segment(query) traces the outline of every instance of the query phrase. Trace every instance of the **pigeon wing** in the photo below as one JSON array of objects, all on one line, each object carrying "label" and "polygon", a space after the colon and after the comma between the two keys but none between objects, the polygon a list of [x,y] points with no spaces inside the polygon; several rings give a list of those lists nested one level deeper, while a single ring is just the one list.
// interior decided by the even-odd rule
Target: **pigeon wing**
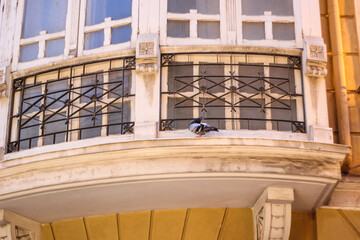
[{"label": "pigeon wing", "polygon": [[204,125],[200,123],[192,123],[191,125],[190,123],[189,130],[194,133],[199,134],[203,131]]}]

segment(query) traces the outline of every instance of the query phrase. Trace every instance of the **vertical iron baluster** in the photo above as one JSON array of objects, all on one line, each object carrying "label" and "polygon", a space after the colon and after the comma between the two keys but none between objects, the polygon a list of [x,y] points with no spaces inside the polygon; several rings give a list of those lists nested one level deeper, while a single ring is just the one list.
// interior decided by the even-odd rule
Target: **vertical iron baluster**
[{"label": "vertical iron baluster", "polygon": [[66,100],[67,104],[67,108],[66,123],[66,142],[70,141],[69,140],[69,134],[72,132],[69,132],[70,124],[70,120],[71,102],[71,96],[73,77],[72,78],[73,71],[73,67],[70,67],[70,75],[68,89],[68,99]]},{"label": "vertical iron baluster", "polygon": [[[125,77],[126,63],[126,59],[123,60],[122,77],[122,84],[121,101],[121,134],[124,134],[124,94],[125,86],[124,88],[125,82]],[[130,66],[130,70],[131,72],[131,68]]]},{"label": "vertical iron baluster", "polygon": [[25,83],[26,79],[24,78],[21,84],[21,98],[19,102],[20,102],[19,116],[18,123],[18,133],[17,140],[18,142],[17,147],[17,151],[19,151],[20,150],[21,136],[22,113],[23,109],[23,102],[25,91]]},{"label": "vertical iron baluster", "polygon": [[[43,93],[44,95],[43,100],[44,98],[43,103],[41,107],[42,114],[42,118],[43,116],[41,127],[41,136],[44,136],[45,132],[45,120],[46,116],[45,111],[46,113],[47,100],[48,84],[48,82],[46,82],[45,85],[44,93]],[[43,141],[45,141],[45,137],[43,137]]]}]

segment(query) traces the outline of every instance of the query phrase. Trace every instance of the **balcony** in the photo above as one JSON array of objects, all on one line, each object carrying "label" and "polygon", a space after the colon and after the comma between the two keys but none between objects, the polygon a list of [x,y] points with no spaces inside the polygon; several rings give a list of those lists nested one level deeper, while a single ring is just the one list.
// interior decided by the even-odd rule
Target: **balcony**
[{"label": "balcony", "polygon": [[[95,215],[156,209],[220,207],[251,208],[266,187],[274,186],[294,189],[296,198],[293,204],[294,210],[305,211],[315,209],[325,202],[341,177],[340,165],[348,152],[348,147],[332,144],[332,139],[323,139],[311,131],[314,120],[305,121],[314,109],[306,107],[307,102],[319,96],[308,94],[308,80],[301,70],[301,50],[277,50],[261,48],[249,50],[241,47],[228,48],[204,53],[195,48],[186,53],[171,47],[163,47],[160,73],[144,73],[137,70],[135,57],[127,55],[48,68],[44,67],[41,71],[16,77],[14,81],[10,119],[9,146],[0,167],[1,207],[44,222]],[[203,115],[208,123],[220,128],[220,133],[210,133],[199,139],[187,129],[189,122],[199,115]]]}]

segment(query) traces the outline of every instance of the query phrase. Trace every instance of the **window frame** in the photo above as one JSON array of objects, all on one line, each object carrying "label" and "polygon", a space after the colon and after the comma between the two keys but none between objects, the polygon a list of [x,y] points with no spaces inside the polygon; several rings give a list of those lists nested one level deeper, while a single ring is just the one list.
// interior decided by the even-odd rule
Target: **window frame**
[{"label": "window frame", "polygon": [[[167,6],[168,0],[160,0],[160,41],[161,45],[230,45],[270,47],[293,48],[303,48],[302,35],[301,9],[300,0],[293,0],[293,16],[278,16],[269,14],[269,12],[261,16],[252,16],[242,15],[242,0],[219,0],[220,6],[220,15],[207,15],[197,14],[199,19],[206,20],[204,19],[220,20],[220,40],[206,39],[195,37],[197,33],[194,33],[194,29],[197,30],[197,20],[193,19],[193,24],[190,23],[190,38],[173,38],[167,36],[167,20],[191,20],[191,13],[181,14],[167,12]],[[242,26],[242,22],[264,22],[265,26],[265,40],[249,40],[243,39]],[[272,34],[272,22],[285,23],[294,23],[295,40],[274,40]]]},{"label": "window frame", "polygon": [[[168,6],[168,0],[160,0],[160,43],[163,45],[196,45],[200,44],[215,45],[222,45],[226,44],[226,35],[224,34],[226,30],[226,0],[219,0],[219,14],[201,14],[196,12],[192,10],[188,13],[171,13],[167,12]],[[184,20],[190,22],[189,31],[189,38],[175,38],[167,36],[167,20]],[[198,33],[198,22],[201,21],[215,21],[220,23],[220,39],[205,39],[197,37]]]},{"label": "window frame", "polygon": [[[84,56],[119,50],[123,50],[137,47],[136,46],[137,35],[138,23],[138,12],[139,0],[132,0],[132,16],[122,19],[115,20],[111,20],[111,18],[105,18],[103,22],[94,25],[86,26],[86,14],[87,0],[81,0],[79,20],[79,32],[78,34],[79,38],[78,51],[78,56]],[[131,40],[127,42],[116,44],[111,44],[111,28],[116,27],[124,26],[130,24],[132,30],[131,35]],[[85,34],[98,31],[103,29],[104,35],[104,43],[102,47],[86,50],[85,49]]]},{"label": "window frame", "polygon": [[[138,12],[139,0],[132,0],[132,16],[129,18],[102,22],[102,23],[90,26],[85,26],[86,8],[87,0],[68,0],[65,28],[63,31],[49,34],[44,32],[36,36],[24,39],[21,38],[25,11],[25,0],[19,0],[16,17],[13,52],[13,58],[12,71],[19,71],[52,63],[70,59],[77,57],[86,56],[114,51],[131,49],[136,47],[138,23]],[[132,31],[131,36],[131,40],[127,42],[118,44],[112,44],[109,38],[103,40],[105,41],[110,41],[108,45],[89,50],[84,50],[84,43],[85,33],[106,28],[111,31],[111,27],[124,25],[130,23]],[[64,37],[65,41],[64,53],[58,56],[48,57],[45,56],[46,45],[46,41]],[[25,62],[20,62],[20,54],[21,46],[30,44],[39,43],[38,57],[33,60]]]},{"label": "window frame", "polygon": [[[79,0],[68,0],[67,9],[65,28],[63,31],[49,34],[44,31],[40,32],[39,35],[32,37],[24,39],[21,38],[22,34],[24,17],[25,11],[25,0],[19,0],[17,12],[16,17],[16,26],[14,38],[13,59],[13,70],[16,71],[25,69],[57,61],[64,60],[74,57],[70,54],[70,50],[73,46],[73,39],[70,35],[75,33],[77,24],[73,24],[74,19],[73,14],[76,11]],[[46,41],[58,39],[63,37],[65,42],[64,50],[63,54],[57,56],[49,57],[45,57],[46,45]],[[33,60],[25,62],[20,62],[20,54],[21,46],[31,44],[35,44],[33,43],[37,43],[39,47],[37,58]]]},{"label": "window frame", "polygon": [[[301,9],[300,0],[293,0],[293,10],[294,16],[283,16],[271,15],[271,12],[264,12],[264,15],[256,16],[242,15],[242,0],[236,0],[238,4],[237,5],[237,41],[239,45],[254,46],[280,46],[283,48],[303,48],[302,39],[302,34],[301,27],[302,29],[301,18]],[[247,40],[243,38],[242,25],[243,22],[264,22],[265,26],[265,40]],[[272,23],[294,23],[295,40],[273,40]]]}]

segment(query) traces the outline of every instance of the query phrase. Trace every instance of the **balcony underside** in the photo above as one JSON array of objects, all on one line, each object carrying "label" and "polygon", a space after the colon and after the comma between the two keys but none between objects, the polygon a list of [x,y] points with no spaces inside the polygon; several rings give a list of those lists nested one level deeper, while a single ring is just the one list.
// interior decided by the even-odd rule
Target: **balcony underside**
[{"label": "balcony underside", "polygon": [[[74,143],[55,146],[57,145],[7,155],[7,160],[0,164],[0,187],[2,191],[0,198],[0,209],[7,209],[41,222],[49,222],[80,217],[125,212],[160,209],[199,208],[214,207],[248,208],[252,207],[263,191],[270,186],[293,188],[295,192],[295,200],[293,206],[294,211],[307,211],[318,207],[325,202],[340,178],[340,164],[347,152],[347,148],[337,145],[295,141],[229,138],[169,139],[148,140],[124,142],[103,140],[107,138],[92,139],[95,145],[77,148]],[[68,150],[58,151],[66,145]]]}]

